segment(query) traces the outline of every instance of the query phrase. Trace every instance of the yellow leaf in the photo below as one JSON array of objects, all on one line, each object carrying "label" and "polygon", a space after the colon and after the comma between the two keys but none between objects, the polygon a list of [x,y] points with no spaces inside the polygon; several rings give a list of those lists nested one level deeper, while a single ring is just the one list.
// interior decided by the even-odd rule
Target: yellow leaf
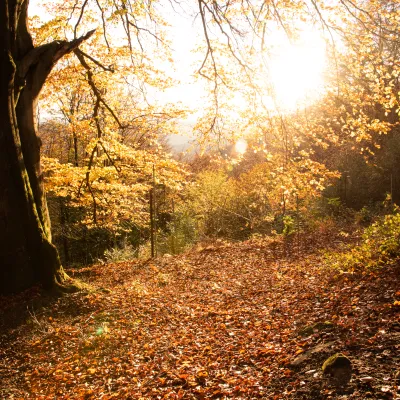
[{"label": "yellow leaf", "polygon": [[204,378],[208,376],[208,372],[204,370],[201,370],[197,372],[197,377],[200,378]]}]

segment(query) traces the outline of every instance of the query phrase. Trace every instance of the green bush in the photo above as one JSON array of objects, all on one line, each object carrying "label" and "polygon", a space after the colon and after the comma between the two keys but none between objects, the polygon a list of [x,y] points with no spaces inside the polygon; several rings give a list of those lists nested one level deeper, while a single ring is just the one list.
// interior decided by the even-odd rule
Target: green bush
[{"label": "green bush", "polygon": [[288,215],[285,215],[283,218],[283,225],[284,225],[282,233],[285,236],[283,237],[288,237],[292,235],[296,232],[295,220],[292,216]]},{"label": "green bush", "polygon": [[129,244],[125,243],[120,247],[116,247],[109,249],[104,252],[103,258],[101,261],[105,263],[113,263],[130,260],[134,259],[138,257],[138,249]]},{"label": "green bush", "polygon": [[198,174],[196,180],[192,185],[188,187],[186,194],[186,203],[182,208],[182,213],[190,217],[196,228],[196,233],[199,239],[207,238],[219,238],[242,239],[247,238],[249,234],[249,210],[251,206],[246,203],[247,198],[243,198],[239,195],[236,183],[234,179],[229,177],[223,170],[207,170]]},{"label": "green bush", "polygon": [[364,230],[360,244],[342,253],[331,253],[326,255],[326,259],[329,264],[341,270],[353,270],[359,268],[378,268],[392,263],[400,257],[400,214],[397,210],[394,214],[384,216]]},{"label": "green bush", "polygon": [[163,232],[159,232],[157,236],[157,254],[160,255],[168,253],[173,255],[181,253],[188,249],[195,243],[198,238],[197,220],[183,210],[180,209],[184,207],[178,207],[178,210],[175,212],[173,221],[169,222],[167,225],[167,229]]}]

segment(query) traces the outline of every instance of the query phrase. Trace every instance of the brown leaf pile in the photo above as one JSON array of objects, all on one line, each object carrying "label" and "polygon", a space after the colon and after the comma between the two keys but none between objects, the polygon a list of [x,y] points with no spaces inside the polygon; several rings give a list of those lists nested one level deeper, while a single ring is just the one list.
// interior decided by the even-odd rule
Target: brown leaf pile
[{"label": "brown leaf pile", "polygon": [[[0,336],[0,399],[199,399],[224,398],[247,399],[330,399],[337,398],[360,399],[399,399],[400,331],[400,301],[399,268],[394,266],[379,273],[340,275],[322,268],[319,255],[298,255],[293,259],[277,258],[270,246],[261,241],[204,249],[175,257],[166,257],[142,263],[136,261],[94,266],[75,271],[75,276],[103,289],[89,293],[78,293],[55,300],[43,298],[35,290],[10,298],[0,299],[2,318]],[[337,388],[322,374],[321,367],[325,359],[336,352],[342,352],[351,359],[353,366],[352,380],[346,388]]]}]

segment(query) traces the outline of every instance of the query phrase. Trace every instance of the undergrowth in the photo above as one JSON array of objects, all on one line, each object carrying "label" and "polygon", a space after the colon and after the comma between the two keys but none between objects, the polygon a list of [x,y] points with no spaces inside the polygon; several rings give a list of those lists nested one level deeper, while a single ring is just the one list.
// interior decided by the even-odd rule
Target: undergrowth
[{"label": "undergrowth", "polygon": [[339,252],[338,251],[325,253],[325,259],[327,264],[342,271],[351,271],[362,268],[371,269],[380,268],[393,263],[400,258],[400,209],[396,208],[393,214],[383,216],[366,228],[365,228],[361,237],[361,241],[357,246],[352,245],[346,247],[345,251]]}]

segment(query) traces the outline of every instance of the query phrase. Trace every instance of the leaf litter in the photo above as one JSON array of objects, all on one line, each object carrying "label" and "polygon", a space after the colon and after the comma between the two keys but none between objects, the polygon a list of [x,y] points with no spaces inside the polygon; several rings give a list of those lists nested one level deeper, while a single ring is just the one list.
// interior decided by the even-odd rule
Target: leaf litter
[{"label": "leaf litter", "polygon": [[[243,243],[205,248],[174,257],[164,257],[145,262],[133,261],[77,269],[69,273],[101,289],[88,293],[81,292],[56,299],[45,298],[36,288],[12,297],[0,298],[1,327],[0,342],[0,397],[7,399],[246,399],[400,399],[399,386],[400,344],[399,265],[388,267],[380,272],[342,274],[324,267],[319,253],[296,254],[292,257],[283,257],[267,242],[254,240]],[[322,374],[321,367],[326,358],[339,351],[350,358],[353,365],[352,379],[345,389],[336,387]]]}]

